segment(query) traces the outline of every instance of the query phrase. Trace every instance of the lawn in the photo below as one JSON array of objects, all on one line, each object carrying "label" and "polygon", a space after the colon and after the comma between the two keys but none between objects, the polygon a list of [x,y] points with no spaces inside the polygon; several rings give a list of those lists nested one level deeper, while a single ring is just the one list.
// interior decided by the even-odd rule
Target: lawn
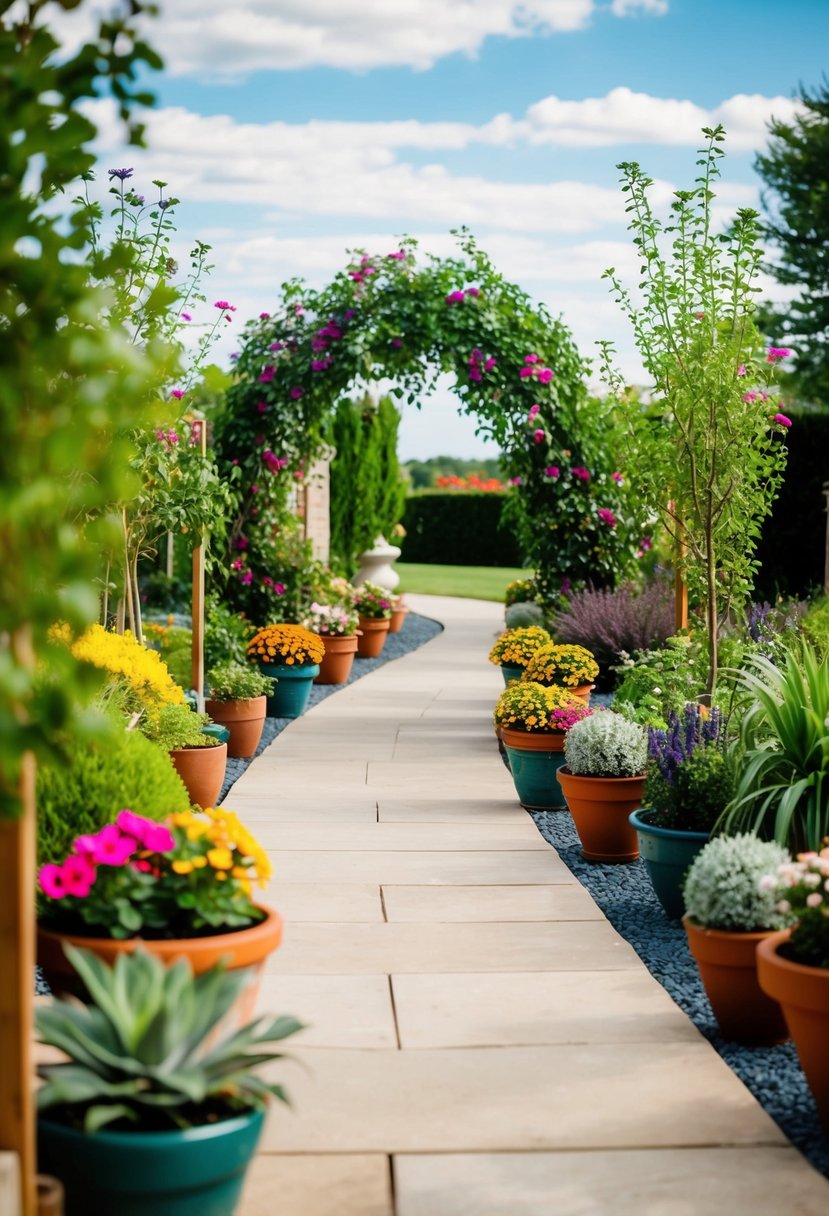
[{"label": "lawn", "polygon": [[503,602],[506,585],[516,579],[529,577],[531,572],[525,569],[514,568],[415,564],[399,563],[394,564],[402,580],[396,591],[482,599]]}]

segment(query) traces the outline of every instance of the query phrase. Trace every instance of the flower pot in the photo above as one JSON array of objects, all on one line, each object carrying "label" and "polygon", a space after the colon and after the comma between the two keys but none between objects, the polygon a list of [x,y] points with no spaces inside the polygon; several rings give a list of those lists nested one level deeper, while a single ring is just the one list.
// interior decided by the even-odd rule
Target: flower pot
[{"label": "flower pot", "polygon": [[79,984],[75,970],[65,955],[64,946],[69,944],[89,950],[111,966],[120,954],[133,952],[139,945],[169,964],[182,957],[188,959],[195,975],[202,973],[223,959],[228,970],[251,969],[251,982],[242,992],[234,1012],[241,1024],[254,1014],[259,979],[266,959],[280,944],[283,927],[282,917],[276,910],[259,904],[266,915],[263,920],[249,927],[200,937],[169,939],[118,939],[66,934],[37,924],[37,960],[53,994],[78,993]]},{"label": "flower pot", "polygon": [[206,713],[215,721],[227,727],[230,733],[227,755],[232,758],[248,758],[254,755],[258,746],[264,725],[266,710],[266,696],[262,695],[254,698],[235,700],[222,700],[206,699],[205,704]]},{"label": "flower pot", "polygon": [[767,1046],[783,1042],[789,1035],[780,1005],[763,992],[758,982],[756,956],[758,944],[774,931],[755,932],[708,929],[696,924],[686,915],[683,920],[690,950],[697,964],[702,982],[724,1039],[752,1046]]},{"label": "flower pot", "polygon": [[379,656],[383,649],[389,630],[389,619],[376,619],[359,616],[359,629],[357,651],[358,656],[362,658],[374,658]]},{"label": "flower pot", "polygon": [[66,1216],[231,1216],[236,1209],[248,1165],[256,1149],[264,1119],[263,1111],[253,1112],[191,1129],[150,1132],[101,1130],[92,1135],[54,1122],[42,1114],[38,1120],[38,1164],[60,1178],[66,1190]]},{"label": "flower pot", "polygon": [[401,606],[392,611],[392,615],[390,619],[389,633],[399,633],[403,627],[409,608],[405,606]]},{"label": "flower pot", "polygon": [[173,764],[188,792],[191,803],[203,808],[213,807],[219,797],[225,776],[228,746],[225,742],[213,747],[176,749],[169,752]]},{"label": "flower pot", "polygon": [[583,855],[588,861],[620,863],[635,861],[639,854],[637,835],[629,820],[630,813],[639,807],[644,789],[645,776],[621,777],[598,777],[575,775],[565,765],[559,769],[557,776],[581,842]]},{"label": "flower pot", "polygon": [[787,1026],[795,1045],[803,1072],[816,1103],[824,1131],[829,1137],[829,1053],[826,1048],[829,1031],[829,969],[809,966],[789,960],[780,953],[790,938],[791,930],[787,929],[773,933],[760,942],[757,948],[758,981],[763,991],[781,1005]]},{"label": "flower pot", "polygon": [[272,663],[258,663],[262,673],[275,678],[277,682],[271,695],[267,696],[267,717],[295,719],[305,711],[313,681],[320,671],[320,664],[284,665]]},{"label": "flower pot", "polygon": [[400,557],[401,549],[391,544],[381,535],[376,538],[373,548],[358,555],[359,568],[353,580],[353,586],[358,587],[367,582],[393,592],[400,582],[400,576],[391,564]]},{"label": "flower pot", "polygon": [[336,685],[345,684],[349,678],[358,644],[357,635],[345,636],[320,635],[325,647],[325,653],[319,665],[319,673],[314,680],[315,684]]},{"label": "flower pot", "polygon": [[508,686],[511,681],[520,680],[524,672],[524,668],[517,665],[505,664],[501,664],[500,667],[503,677],[504,685]]},{"label": "flower pot", "polygon": [[505,746],[512,776],[521,805],[530,810],[560,810],[565,808],[564,796],[556,780],[557,771],[564,763],[564,733],[525,732],[506,727],[501,727],[501,740]]},{"label": "flower pot", "polygon": [[638,834],[640,853],[657,896],[666,914],[673,919],[681,918],[685,910],[682,884],[688,868],[709,838],[709,833],[660,828],[642,819],[641,815],[648,812],[634,811],[628,819]]},{"label": "flower pot", "polygon": [[586,704],[589,704],[591,693],[595,686],[594,684],[587,684],[569,688],[567,690]]}]

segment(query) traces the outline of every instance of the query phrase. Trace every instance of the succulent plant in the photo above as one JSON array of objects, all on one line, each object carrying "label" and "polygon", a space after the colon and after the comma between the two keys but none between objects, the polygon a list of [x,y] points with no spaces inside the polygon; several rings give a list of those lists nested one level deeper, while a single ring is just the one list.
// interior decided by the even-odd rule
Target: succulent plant
[{"label": "succulent plant", "polygon": [[533,602],[523,601],[511,604],[506,610],[505,617],[505,622],[507,629],[512,629],[522,627],[536,626],[545,627],[545,616],[541,606]]},{"label": "succulent plant", "polygon": [[647,734],[644,728],[611,711],[601,711],[575,724],[568,733],[565,742],[565,755],[568,768],[574,775],[597,777],[631,777],[643,774],[647,761]]},{"label": "succulent plant", "polygon": [[271,1096],[287,1102],[284,1090],[255,1076],[253,1070],[283,1055],[263,1048],[303,1028],[293,1017],[261,1018],[215,1041],[208,1040],[249,978],[242,970],[227,972],[220,965],[195,977],[186,959],[167,967],[158,957],[140,949],[120,955],[112,968],[90,952],[66,945],[66,953],[90,995],[88,1005],[64,998],[37,1009],[36,1024],[40,1042],[58,1048],[69,1058],[67,1063],[41,1064],[37,1072],[44,1082],[37,1095],[38,1109],[59,1111],[60,1120],[91,1133],[112,1122],[131,1124],[137,1131],[189,1127],[264,1106]]},{"label": "succulent plant", "polygon": [[735,931],[753,931],[777,929],[789,924],[792,919],[776,910],[779,895],[775,894],[774,884],[762,884],[760,880],[790,860],[787,849],[773,841],[762,841],[752,833],[733,836],[716,836],[708,842],[694,860],[685,880],[684,895],[687,914],[697,924],[705,928]]}]

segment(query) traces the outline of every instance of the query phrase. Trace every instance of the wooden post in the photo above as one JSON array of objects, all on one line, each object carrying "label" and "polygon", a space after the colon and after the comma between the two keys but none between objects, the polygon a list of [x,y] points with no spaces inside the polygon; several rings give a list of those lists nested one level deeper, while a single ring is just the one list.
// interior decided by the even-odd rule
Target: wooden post
[{"label": "wooden post", "polygon": [[677,632],[688,627],[688,591],[687,586],[682,577],[680,570],[678,568],[675,575],[675,624]]},{"label": "wooden post", "polygon": [[825,546],[824,579],[824,593],[829,595],[829,482],[823,483],[823,493],[825,500],[825,509],[827,516]]},{"label": "wooden post", "polygon": [[[16,1152],[20,1163],[23,1216],[36,1216],[34,1082],[32,1067],[32,1043],[34,1012],[35,920],[34,902],[36,841],[35,830],[35,767],[33,754],[23,756],[20,791],[23,811],[18,819],[0,819],[0,967],[2,974],[0,985],[0,1149]],[[12,644],[18,659],[27,665],[34,662],[28,628],[23,628],[13,637]]]},{"label": "wooden post", "polygon": [[[204,532],[202,531],[200,542],[193,551],[192,562],[192,647],[191,678],[192,686],[196,694],[198,711],[204,713],[204,664],[205,572],[205,547]],[[202,456],[206,457],[207,445],[206,421],[202,418],[193,421],[198,423],[198,440]]]}]

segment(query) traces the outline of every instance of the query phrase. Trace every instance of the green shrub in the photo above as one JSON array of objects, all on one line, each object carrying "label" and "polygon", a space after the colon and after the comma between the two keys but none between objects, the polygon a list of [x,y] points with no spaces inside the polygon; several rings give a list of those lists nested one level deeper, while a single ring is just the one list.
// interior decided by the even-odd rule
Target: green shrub
[{"label": "green shrub", "polygon": [[249,663],[226,662],[215,666],[207,672],[210,699],[221,701],[246,700],[266,695],[270,695],[276,682],[274,678],[262,675],[260,671]]},{"label": "green shrub", "polygon": [[187,810],[190,805],[189,797],[167,754],[136,731],[118,730],[109,738],[88,745],[71,753],[67,764],[50,761],[40,762],[37,769],[38,862],[61,861],[70,851],[74,836],[93,832],[114,821],[121,809],[127,808],[149,818],[159,820],[169,813]]},{"label": "green shrub", "polygon": [[197,712],[186,705],[167,705],[153,718],[142,718],[138,727],[146,737],[159,747],[166,751],[188,748],[209,747],[220,745],[220,740],[204,733],[204,728],[210,721],[206,714]]},{"label": "green shrub", "polygon": [[506,610],[505,621],[507,629],[532,626],[545,627],[545,615],[541,606],[533,602],[517,602],[510,605]]},{"label": "green shrub", "polygon": [[829,652],[829,597],[823,596],[810,606],[801,622],[801,628],[803,633],[820,657],[825,657]]},{"label": "green shrub", "polygon": [[243,616],[229,608],[215,593],[207,597],[204,642],[204,665],[208,669],[226,661],[233,661],[241,663],[246,662],[247,644],[256,627]]},{"label": "green shrub", "polygon": [[523,565],[523,556],[512,529],[501,523],[504,495],[489,493],[446,492],[415,495],[406,500],[402,523],[407,533],[402,543],[402,562],[469,566],[516,567]]}]

